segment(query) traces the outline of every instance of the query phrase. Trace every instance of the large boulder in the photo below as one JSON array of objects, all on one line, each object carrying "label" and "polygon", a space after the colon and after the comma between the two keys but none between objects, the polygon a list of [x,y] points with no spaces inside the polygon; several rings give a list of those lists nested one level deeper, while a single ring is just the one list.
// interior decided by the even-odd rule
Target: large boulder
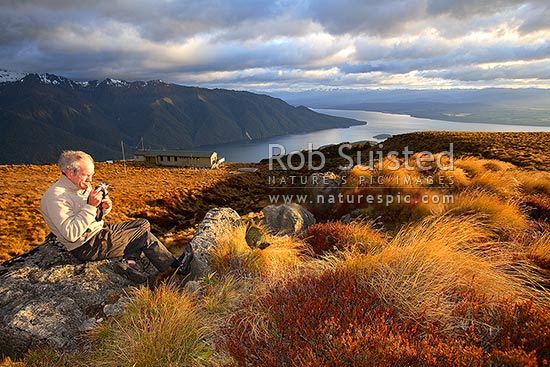
[{"label": "large boulder", "polygon": [[199,278],[208,274],[211,270],[210,263],[210,259],[209,255],[212,247],[215,246],[217,238],[225,231],[241,224],[241,217],[236,211],[230,208],[214,208],[207,213],[198,228],[193,238],[190,243],[194,253],[194,258],[191,267],[191,274],[194,279]]},{"label": "large boulder", "polygon": [[[54,241],[47,241],[24,254],[0,265],[0,354],[15,356],[23,354],[27,349],[35,347],[48,347],[60,350],[76,350],[82,347],[80,337],[83,331],[89,330],[107,317],[122,311],[124,289],[132,284],[128,279],[115,273],[112,267],[112,260],[107,260],[83,263],[75,258]],[[148,271],[153,271],[149,265]]]},{"label": "large boulder", "polygon": [[331,216],[335,208],[334,200],[337,198],[340,192],[343,181],[342,176],[331,172],[321,173],[323,172],[316,172],[311,175],[308,178],[306,191],[310,200],[308,207],[311,212],[319,219],[324,219]]},{"label": "large boulder", "polygon": [[282,235],[291,235],[298,234],[304,231],[311,225],[316,223],[316,220],[313,214],[298,204],[292,203],[293,204],[274,205],[270,205],[262,209],[264,217],[264,223],[267,230],[273,234]]}]

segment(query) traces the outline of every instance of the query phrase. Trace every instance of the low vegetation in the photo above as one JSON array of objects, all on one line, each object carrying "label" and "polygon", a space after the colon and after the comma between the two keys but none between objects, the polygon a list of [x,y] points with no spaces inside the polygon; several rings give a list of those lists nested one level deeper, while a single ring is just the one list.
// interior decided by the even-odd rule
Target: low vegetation
[{"label": "low vegetation", "polygon": [[[107,182],[114,209],[107,219],[111,221],[129,220],[138,217],[150,219],[156,234],[176,252],[184,248],[193,236],[195,229],[209,209],[218,206],[231,206],[245,215],[251,212],[256,212],[266,205],[266,191],[263,177],[255,174],[239,174],[235,171],[242,165],[229,163],[224,169],[215,170],[147,167],[118,163],[113,164],[97,163],[93,182]],[[0,261],[4,261],[21,254],[42,242],[49,231],[40,213],[40,200],[43,192],[60,177],[59,167],[52,165],[10,165],[0,166],[0,174],[2,178],[0,185],[0,210],[4,213],[0,219]]]},{"label": "low vegetation", "polygon": [[[155,288],[133,288],[124,314],[108,320],[86,337],[90,348],[83,354],[69,354],[48,350],[32,350],[18,362],[6,357],[1,366],[225,366],[541,366],[550,364],[550,171],[520,168],[511,162],[463,155],[455,160],[452,172],[438,169],[389,172],[387,165],[377,171],[352,170],[342,193],[365,194],[374,188],[359,184],[360,177],[383,178],[375,191],[384,195],[407,194],[414,198],[429,197],[427,202],[400,204],[336,205],[331,212],[332,217],[316,224],[299,236],[278,236],[265,234],[266,248],[251,248],[246,244],[247,222],[256,222],[267,193],[265,172],[237,175],[229,168],[217,171],[201,171],[202,182],[184,181],[194,171],[166,170],[170,175],[188,183],[185,189],[167,179],[162,190],[151,172],[130,186],[143,197],[127,195],[129,189],[115,201],[122,210],[119,219],[147,214],[167,240],[182,240],[192,234],[194,222],[189,222],[186,212],[193,201],[203,212],[211,205],[234,206],[245,218],[244,225],[226,230],[211,254],[213,272],[197,282],[194,292],[172,283]],[[239,196],[238,189],[224,186],[236,182],[251,187],[247,205]],[[411,174],[415,185],[392,185],[396,178]],[[117,188],[123,183],[109,173],[101,174]],[[38,167],[36,177],[45,177],[51,166]],[[447,184],[437,185],[426,178],[443,177]],[[139,178],[145,168],[127,168]],[[446,195],[453,200],[436,202],[433,198]],[[97,169],[98,175],[113,168],[105,165]],[[173,224],[180,215],[183,225]],[[7,171],[25,168],[3,167]]]}]

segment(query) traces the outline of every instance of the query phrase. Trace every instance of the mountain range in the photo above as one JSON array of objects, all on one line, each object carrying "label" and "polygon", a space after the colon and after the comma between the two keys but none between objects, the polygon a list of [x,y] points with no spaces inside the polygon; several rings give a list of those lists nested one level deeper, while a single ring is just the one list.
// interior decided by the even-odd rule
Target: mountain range
[{"label": "mountain range", "polygon": [[159,80],[130,82],[112,79],[81,82],[50,74],[30,74],[1,71],[0,76],[0,164],[27,163],[54,163],[62,150],[75,149],[87,151],[98,160],[121,159],[123,146],[129,156],[141,143],[144,148],[159,149],[193,149],[201,146],[260,139],[267,137],[363,124],[365,122],[320,114],[302,106],[294,107],[280,99],[261,94],[239,91],[182,86],[163,82]]}]

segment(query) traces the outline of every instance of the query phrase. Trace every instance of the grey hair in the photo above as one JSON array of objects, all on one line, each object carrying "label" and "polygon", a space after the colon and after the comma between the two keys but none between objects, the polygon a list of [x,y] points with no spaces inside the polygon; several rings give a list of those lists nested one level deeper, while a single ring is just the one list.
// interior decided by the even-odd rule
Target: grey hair
[{"label": "grey hair", "polygon": [[81,161],[90,161],[93,165],[94,161],[93,158],[88,154],[82,151],[63,151],[60,156],[58,163],[62,173],[67,169],[71,170],[74,175],[80,166]]}]

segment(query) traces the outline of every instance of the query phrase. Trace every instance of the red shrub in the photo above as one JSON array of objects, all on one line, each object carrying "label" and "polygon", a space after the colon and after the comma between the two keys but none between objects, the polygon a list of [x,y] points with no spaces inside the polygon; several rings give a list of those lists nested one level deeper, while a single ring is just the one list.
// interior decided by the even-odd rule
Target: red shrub
[{"label": "red shrub", "polygon": [[223,332],[226,347],[240,366],[248,366],[481,366],[528,366],[545,365],[550,358],[550,322],[547,309],[536,307],[530,302],[520,303],[510,306],[503,302],[496,308],[466,298],[458,309],[456,316],[476,320],[465,330],[451,333],[445,332],[445,325],[428,324],[423,320],[402,320],[391,308],[383,307],[374,294],[363,286],[354,275],[328,271],[319,277],[302,276],[261,296],[235,316]]},{"label": "red shrub", "polygon": [[[395,324],[392,310],[381,308],[374,296],[364,289],[352,278],[328,272],[316,279],[305,276],[274,290],[259,300],[261,307],[270,310],[269,318],[274,321],[273,330],[256,336],[250,331],[254,330],[249,314],[256,312],[252,309],[244,310],[241,316],[233,319],[230,327],[226,329],[228,349],[240,365],[271,366],[291,366],[381,365],[379,357],[383,356],[389,365],[409,365],[411,352],[415,348],[409,348],[406,340],[402,340],[401,335],[407,333],[405,329],[415,329],[404,325]],[[392,334],[397,340],[391,339]]]},{"label": "red shrub", "polygon": [[320,255],[328,251],[340,249],[341,250],[352,235],[350,228],[341,222],[331,222],[327,223],[318,223],[310,226],[306,232],[306,241],[312,248],[315,254]]},{"label": "red shrub", "polygon": [[373,228],[372,224],[361,222],[352,222],[348,224],[344,224],[340,222],[330,222],[328,223],[318,223],[308,228],[305,234],[305,240],[311,247],[315,254],[321,255],[328,251],[343,250],[348,249],[352,246],[363,251],[371,251],[383,247],[388,241],[383,237],[377,229]]},{"label": "red shrub", "polygon": [[455,311],[457,316],[475,315],[475,322],[471,326],[470,333],[463,337],[470,343],[476,343],[482,346],[487,354],[486,359],[496,365],[514,365],[529,366],[546,365],[550,360],[550,316],[548,308],[535,305],[532,301],[515,302],[503,301],[490,307],[484,305],[478,301],[466,301],[459,305]]}]

